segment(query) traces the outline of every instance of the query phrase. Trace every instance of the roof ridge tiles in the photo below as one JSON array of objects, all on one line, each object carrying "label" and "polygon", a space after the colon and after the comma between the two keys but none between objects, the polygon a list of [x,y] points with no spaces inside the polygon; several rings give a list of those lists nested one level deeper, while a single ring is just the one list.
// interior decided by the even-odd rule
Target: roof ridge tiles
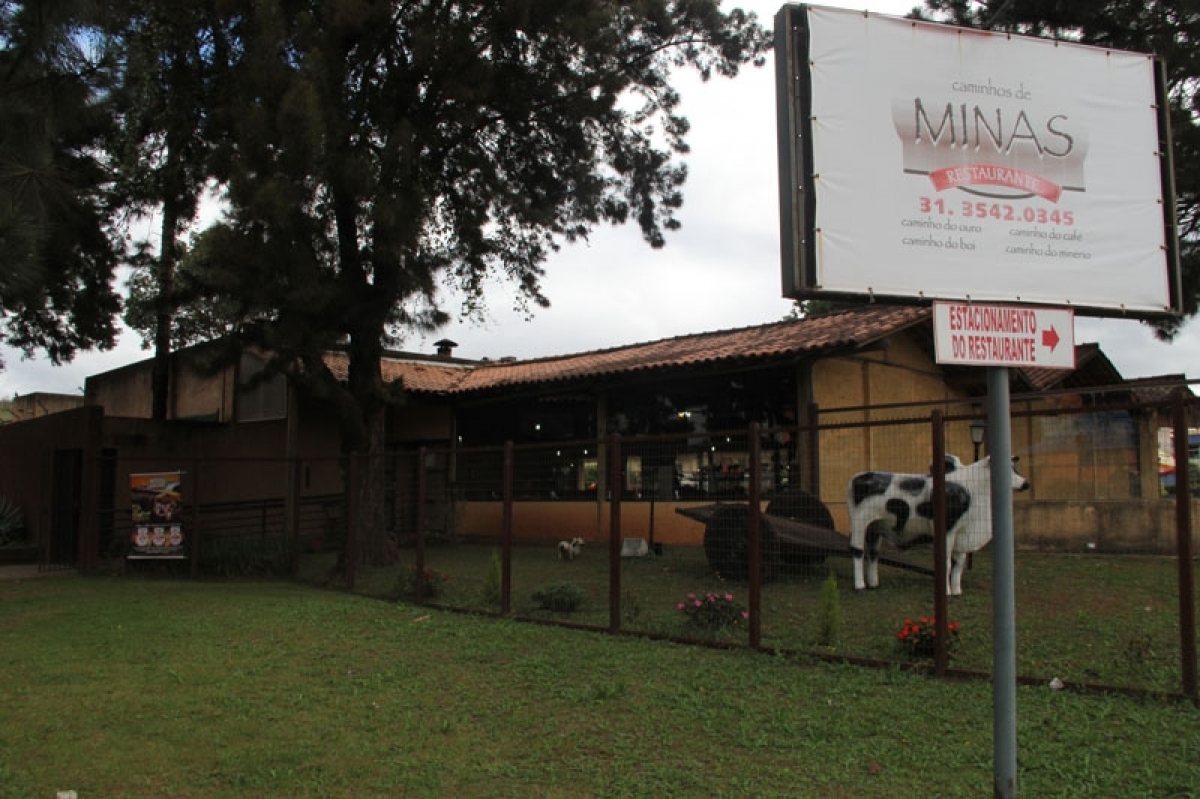
[{"label": "roof ridge tiles", "polygon": [[522,385],[545,384],[723,362],[743,361],[749,358],[789,357],[806,352],[824,351],[849,344],[866,343],[928,318],[930,309],[919,306],[868,305],[816,317],[779,320],[756,325],[685,334],[607,348],[528,359],[449,361],[432,358],[407,358],[404,353],[390,352],[384,358],[385,380],[401,379],[411,391],[435,394],[463,394]]},{"label": "roof ridge tiles", "polygon": [[906,312],[913,313],[914,321],[929,310],[921,306],[878,305],[873,304],[857,308],[848,308],[818,316],[776,320],[772,322],[693,333],[687,333],[608,347],[551,355],[503,360],[499,359],[489,359],[475,362],[476,366],[492,368],[532,364],[608,354],[665,344],[707,339],[783,327],[807,326],[828,321],[841,316]]}]

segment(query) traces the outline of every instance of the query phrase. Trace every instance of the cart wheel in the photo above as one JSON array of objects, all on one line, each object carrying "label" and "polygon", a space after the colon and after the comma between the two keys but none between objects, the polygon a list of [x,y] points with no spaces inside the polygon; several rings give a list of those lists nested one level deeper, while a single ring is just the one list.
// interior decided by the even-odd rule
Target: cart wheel
[{"label": "cart wheel", "polygon": [[[727,579],[744,580],[748,579],[750,554],[748,527],[749,507],[741,504],[720,505],[706,524],[704,542],[704,548],[710,569]],[[775,532],[765,517],[760,519],[760,535],[762,554],[761,580],[767,581],[771,579],[779,561],[779,547]]]},{"label": "cart wheel", "polygon": [[[819,499],[805,491],[798,489],[787,489],[776,496],[768,503],[765,513],[822,528],[835,529],[834,520],[829,510]],[[827,553],[820,549],[780,543],[780,564],[786,568],[803,568],[822,564],[826,559]]]}]

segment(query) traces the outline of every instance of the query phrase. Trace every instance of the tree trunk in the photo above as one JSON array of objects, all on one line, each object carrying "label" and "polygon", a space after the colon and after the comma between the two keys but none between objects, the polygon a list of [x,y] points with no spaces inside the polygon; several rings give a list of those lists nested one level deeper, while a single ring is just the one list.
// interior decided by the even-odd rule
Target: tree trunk
[{"label": "tree trunk", "polygon": [[173,283],[178,215],[172,202],[166,202],[163,207],[160,254],[156,266],[157,295],[155,305],[155,351],[151,382],[152,402],[151,415],[154,420],[164,420],[168,417],[170,377],[171,343],[171,329],[173,318]]},{"label": "tree trunk", "polygon": [[[383,342],[387,320],[395,295],[379,283],[386,271],[377,269],[371,278],[359,250],[357,219],[360,206],[352,191],[346,190],[337,178],[332,182],[341,280],[354,311],[346,322],[349,334],[347,388],[355,406],[354,419],[343,419],[343,448],[359,458],[354,495],[355,538],[359,565],[390,565],[398,559],[397,539],[387,525],[386,488],[386,423],[389,401],[382,375]],[[380,302],[380,291],[387,300]]]},{"label": "tree trunk", "polygon": [[344,428],[346,450],[358,459],[353,498],[355,504],[355,534],[360,564],[381,566],[393,564],[398,556],[396,540],[387,525],[386,492],[386,421],[388,405],[385,400],[381,369],[382,346],[380,332],[372,330],[368,321],[362,332],[351,335],[348,388],[355,402],[358,414],[357,423]]},{"label": "tree trunk", "polygon": [[354,516],[357,528],[356,532],[360,565],[381,566],[394,564],[398,557],[397,539],[387,525],[386,498],[385,407],[378,407],[371,418],[366,420],[366,435],[363,449],[357,454],[360,459],[355,490],[356,511]]}]

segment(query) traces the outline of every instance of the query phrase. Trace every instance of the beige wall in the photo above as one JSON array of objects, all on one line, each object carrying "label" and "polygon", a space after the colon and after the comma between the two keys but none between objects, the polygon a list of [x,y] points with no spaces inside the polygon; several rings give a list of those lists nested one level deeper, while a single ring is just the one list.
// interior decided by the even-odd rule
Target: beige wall
[{"label": "beige wall", "polygon": [[88,405],[99,406],[108,415],[121,416],[133,418],[151,418],[151,376],[150,369],[140,364],[130,366],[88,378],[86,388],[86,401]]},{"label": "beige wall", "polygon": [[184,358],[172,371],[172,388],[169,394],[170,407],[168,417],[175,419],[207,418],[223,422],[232,421],[235,417],[233,411],[233,398],[236,381],[236,373],[233,367],[224,367],[214,375],[196,369]]},{"label": "beige wall", "polygon": [[78,408],[84,404],[84,396],[39,392],[14,397],[11,404],[12,421],[22,421]]},{"label": "beige wall", "polygon": [[[204,417],[223,422],[233,420],[235,371],[232,366],[225,367],[213,374],[197,368],[190,360],[177,354],[173,361],[169,398],[168,419],[191,419]],[[106,415],[130,418],[150,418],[152,414],[152,362],[145,361],[88,378],[86,389],[86,403],[104,408]]]},{"label": "beige wall", "polygon": [[[1014,503],[1015,546],[1020,550],[1079,552],[1095,551],[1110,553],[1128,552],[1170,554],[1175,553],[1174,500],[1133,501],[1053,502],[1030,502],[1018,497]],[[591,543],[609,539],[608,503],[598,510],[595,502],[513,502],[513,535],[519,541],[553,541],[578,536]],[[711,504],[706,502],[655,502],[654,541],[667,545],[702,546],[705,525],[676,513],[676,509]],[[499,502],[456,502],[457,533],[464,536],[500,538],[503,506]],[[649,502],[622,502],[621,537],[649,539]],[[1200,501],[1192,501],[1193,547],[1200,550]],[[840,508],[833,508],[837,529],[845,535],[844,501]]]},{"label": "beige wall", "polygon": [[[1014,504],[1015,546],[1025,550],[1086,552],[1092,549],[1102,552],[1152,552],[1169,555],[1176,551],[1176,507],[1173,499],[1114,501],[1039,501]],[[1200,503],[1193,499],[1191,508],[1193,552],[1200,547]]]},{"label": "beige wall", "polygon": [[[525,502],[515,501],[513,505],[513,538],[524,541],[534,540],[557,541],[578,536],[589,542],[608,540],[610,530],[610,504],[591,501],[535,501]],[[675,509],[707,506],[709,502],[670,502],[654,502],[654,542],[662,544],[696,546],[703,544],[704,528],[702,524],[677,513]],[[465,501],[454,504],[458,534],[473,537],[499,537],[502,529],[502,502]],[[626,502],[621,505],[622,538],[650,538],[651,503],[646,502]]]},{"label": "beige wall", "polygon": [[[821,360],[813,366],[814,396],[821,410],[818,442],[820,461],[820,498],[837,514],[840,505],[843,525],[846,487],[854,474],[871,468],[923,474],[928,472],[931,443],[930,407],[884,409],[877,406],[968,398],[948,387],[939,368],[909,336],[902,334],[891,337],[885,347],[859,355]],[[961,423],[947,429],[947,451],[958,455],[968,463],[973,457],[968,425]],[[911,424],[896,425],[836,427],[899,419],[913,419]],[[966,402],[946,411],[963,415],[971,410]]]}]

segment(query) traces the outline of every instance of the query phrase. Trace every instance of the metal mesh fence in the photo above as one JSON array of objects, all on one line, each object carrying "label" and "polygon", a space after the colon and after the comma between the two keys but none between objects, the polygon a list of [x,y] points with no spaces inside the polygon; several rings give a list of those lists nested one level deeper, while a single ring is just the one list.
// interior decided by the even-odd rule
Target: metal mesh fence
[{"label": "metal mesh fence", "polygon": [[[97,549],[101,558],[123,560],[126,568],[184,569],[193,574],[223,576],[270,576],[292,574],[300,557],[338,550],[344,545],[347,508],[341,482],[336,462],[313,460],[296,463],[276,458],[123,458],[108,456],[100,461],[102,491]],[[294,480],[293,502],[289,508],[288,480]]]},{"label": "metal mesh fence", "polygon": [[[932,465],[945,462],[947,520],[969,514],[988,488],[962,472],[987,452],[979,410],[966,405],[937,412],[913,406],[822,413],[815,427],[766,428],[486,447],[401,449],[352,468],[344,460],[203,460],[184,465],[184,517],[197,542],[195,565],[203,574],[285,573],[381,598],[676,639],[757,646],[867,662],[932,664],[929,652],[916,645],[936,614]],[[1176,692],[1187,660],[1183,597],[1188,569],[1176,559],[1177,507],[1156,467],[1162,415],[1149,408],[1097,409],[1080,402],[1037,411],[1014,405],[1012,432],[1016,468],[1030,486],[1014,496],[1018,673],[1031,680],[1050,680]],[[992,663],[992,549],[989,544],[964,557],[961,594],[948,601],[952,669],[986,674]],[[115,478],[101,543],[117,555],[127,551],[131,523],[129,492],[115,486],[130,473],[165,471],[179,464],[162,460],[110,464]],[[367,548],[351,534],[365,526],[355,499],[363,475],[381,475],[385,547]],[[855,591],[861,576],[853,550],[879,547],[876,589]],[[852,540],[856,512],[871,501],[883,509],[863,530],[862,541]]]}]

